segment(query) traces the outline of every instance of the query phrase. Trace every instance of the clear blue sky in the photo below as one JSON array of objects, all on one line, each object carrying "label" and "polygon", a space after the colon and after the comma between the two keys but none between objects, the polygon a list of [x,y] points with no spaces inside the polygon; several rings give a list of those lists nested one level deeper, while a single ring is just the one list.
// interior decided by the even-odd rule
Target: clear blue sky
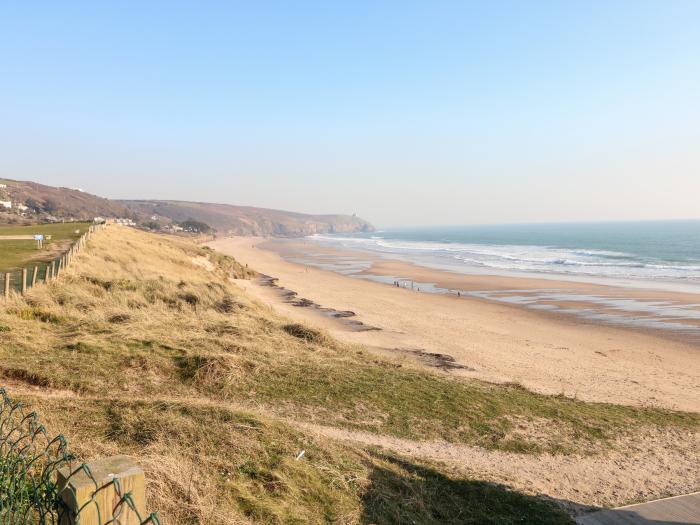
[{"label": "clear blue sky", "polygon": [[381,225],[700,217],[700,1],[415,2],[404,0],[391,2],[0,2],[0,176],[80,188],[112,198],[171,198],[235,203],[312,212],[355,212]]}]

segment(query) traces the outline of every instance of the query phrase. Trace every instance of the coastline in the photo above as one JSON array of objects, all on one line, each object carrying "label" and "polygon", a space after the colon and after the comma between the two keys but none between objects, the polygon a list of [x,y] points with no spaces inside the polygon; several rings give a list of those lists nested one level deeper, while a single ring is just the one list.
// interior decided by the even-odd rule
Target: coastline
[{"label": "coastline", "polygon": [[[284,241],[245,237],[221,239],[208,243],[211,247],[234,256],[242,263],[279,280],[280,285],[324,307],[354,312],[358,320],[381,330],[353,331],[333,317],[291,304],[272,289],[253,282],[238,281],[240,285],[260,300],[287,316],[327,330],[342,340],[362,344],[378,352],[425,364],[419,354],[449,355],[461,367],[446,373],[496,382],[515,382],[535,391],[551,394],[562,394],[587,400],[635,405],[651,405],[691,411],[700,411],[700,357],[698,344],[659,330],[615,326],[479,297],[422,293],[345,275],[287,259],[279,254],[291,249],[313,251],[308,240]],[[367,276],[406,276],[418,281],[435,283],[447,289],[482,290],[487,286],[494,292],[509,290],[536,290],[556,285],[550,280],[474,275],[468,276],[382,259],[361,270]],[[622,293],[631,298],[671,299],[691,306],[700,302],[697,295],[655,290],[624,289]],[[582,292],[610,292],[610,287],[567,281],[561,285]],[[314,244],[313,250],[330,261],[348,255],[337,250],[322,249]]]},{"label": "coastline", "polygon": [[532,273],[517,275],[512,272],[496,273],[467,273],[450,268],[439,268],[382,256],[360,250],[321,246],[309,240],[289,240],[275,239],[262,242],[258,246],[279,253],[285,260],[322,269],[329,269],[342,274],[386,284],[400,285],[415,291],[481,299],[524,307],[564,318],[575,316],[575,323],[602,324],[648,331],[652,335],[681,340],[696,345],[700,350],[700,290],[677,283],[667,283],[632,280],[621,282],[617,279],[584,277],[576,278],[570,275],[540,274]]}]

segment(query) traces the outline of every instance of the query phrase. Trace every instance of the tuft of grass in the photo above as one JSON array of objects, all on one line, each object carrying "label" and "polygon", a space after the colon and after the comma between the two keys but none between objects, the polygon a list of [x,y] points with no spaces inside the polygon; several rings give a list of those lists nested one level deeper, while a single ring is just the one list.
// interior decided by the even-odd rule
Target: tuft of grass
[{"label": "tuft of grass", "polygon": [[285,324],[281,327],[286,333],[309,343],[322,344],[328,341],[327,337],[319,331],[302,324],[296,323],[291,323],[289,324]]},{"label": "tuft of grass", "polygon": [[187,293],[179,294],[178,297],[185,302],[191,306],[196,310],[197,305],[199,302],[199,298],[196,294],[189,292]]},{"label": "tuft of grass", "polygon": [[45,323],[62,323],[62,317],[54,313],[35,306],[30,307],[13,309],[8,310],[22,320],[38,320]]},{"label": "tuft of grass", "polygon": [[203,252],[208,258],[220,271],[224,276],[231,277],[238,279],[250,279],[256,276],[257,272],[247,267],[242,265],[232,257],[229,256],[216,251],[207,246],[202,247]]},{"label": "tuft of grass", "polygon": [[246,307],[242,304],[237,302],[233,297],[229,295],[225,295],[220,302],[216,308],[218,312],[226,314],[234,313],[237,310]]},{"label": "tuft of grass", "polygon": [[113,323],[124,323],[128,322],[131,318],[132,317],[128,314],[124,313],[121,313],[112,315],[108,318],[108,322]]}]

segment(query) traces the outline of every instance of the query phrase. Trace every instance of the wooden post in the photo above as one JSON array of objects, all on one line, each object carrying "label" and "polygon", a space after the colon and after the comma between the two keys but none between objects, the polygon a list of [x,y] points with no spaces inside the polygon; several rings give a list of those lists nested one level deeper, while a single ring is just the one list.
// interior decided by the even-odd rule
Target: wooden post
[{"label": "wooden post", "polygon": [[26,293],[27,289],[27,268],[22,268],[21,275],[22,280],[21,285],[21,292],[23,296]]},{"label": "wooden post", "polygon": [[32,276],[31,285],[33,288],[36,284],[38,275],[38,266],[35,265],[33,271]]},{"label": "wooden post", "polygon": [[[145,477],[143,471],[131,457],[120,455],[97,460],[87,464],[99,488],[96,493],[94,481],[82,470],[72,473],[70,466],[59,470],[57,480],[60,495],[62,500],[74,514],[87,503],[78,516],[69,516],[61,521],[61,525],[103,525],[115,517],[114,509],[125,493],[130,493],[135,506],[143,517],[147,516],[145,508]],[[137,515],[125,502],[117,511],[115,523],[123,525],[141,525]],[[120,494],[113,481],[117,477],[122,492]]]},{"label": "wooden post", "polygon": [[50,281],[51,279],[51,265],[47,263],[45,267],[44,282],[46,283]]},{"label": "wooden post", "polygon": [[9,297],[10,291],[10,279],[11,275],[10,272],[5,272],[4,279],[4,295],[6,298]]},{"label": "wooden post", "polygon": [[51,278],[52,280],[56,278],[57,274],[57,264],[55,259],[54,259],[51,264],[52,265],[51,272]]}]

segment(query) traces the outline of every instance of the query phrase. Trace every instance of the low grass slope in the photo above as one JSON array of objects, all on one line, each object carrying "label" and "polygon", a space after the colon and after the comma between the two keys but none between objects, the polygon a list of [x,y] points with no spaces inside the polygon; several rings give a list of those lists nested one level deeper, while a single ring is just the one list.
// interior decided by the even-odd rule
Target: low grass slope
[{"label": "low grass slope", "polygon": [[[118,453],[133,454],[146,467],[150,507],[160,509],[167,524],[295,523],[571,523],[570,518],[546,501],[448,472],[438,464],[421,463],[371,448],[342,444],[304,430],[294,421],[319,423],[411,439],[437,439],[526,454],[592,454],[613,445],[613,437],[647,426],[698,430],[698,415],[646,408],[630,408],[535,394],[519,387],[453,379],[447,375],[380,358],[359,347],[343,344],[310,328],[300,329],[245,295],[230,279],[251,277],[254,273],[231,259],[189,241],[110,226],[94,235],[89,245],[58,280],[0,304],[0,376],[11,394],[18,395],[41,414],[50,430],[66,434],[78,456],[87,459]],[[528,427],[547,431],[527,432]]]}]

